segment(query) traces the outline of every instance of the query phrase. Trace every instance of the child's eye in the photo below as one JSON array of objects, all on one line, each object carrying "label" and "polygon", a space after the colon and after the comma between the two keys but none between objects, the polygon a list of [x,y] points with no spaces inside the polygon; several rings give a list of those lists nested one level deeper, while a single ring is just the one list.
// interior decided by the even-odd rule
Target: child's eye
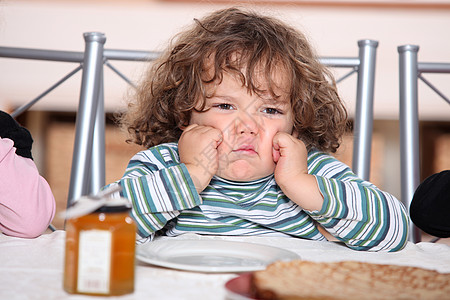
[{"label": "child's eye", "polygon": [[279,110],[275,108],[267,107],[268,108],[264,108],[263,111],[264,113],[271,114],[282,114],[282,111]]},{"label": "child's eye", "polygon": [[217,104],[213,106],[216,107],[220,109],[226,110],[230,110],[234,108],[233,107],[231,104],[224,103],[220,103],[222,104]]}]

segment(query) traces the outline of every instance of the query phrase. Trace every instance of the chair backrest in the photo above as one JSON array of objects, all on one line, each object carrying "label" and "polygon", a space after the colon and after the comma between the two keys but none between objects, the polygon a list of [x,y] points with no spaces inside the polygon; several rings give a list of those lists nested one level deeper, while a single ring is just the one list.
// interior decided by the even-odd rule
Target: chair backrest
[{"label": "chair backrest", "polygon": [[[81,65],[39,96],[16,110],[12,116],[16,116],[23,112],[67,79],[82,69],[82,80],[79,103],[76,121],[76,130],[67,206],[71,205],[72,201],[80,196],[97,192],[105,183],[105,150],[104,127],[105,121],[103,91],[103,66],[106,65],[126,81],[132,85],[131,81],[109,64],[109,60],[142,61],[154,60],[160,54],[156,52],[121,50],[112,50],[104,49],[106,38],[103,33],[95,32],[84,33],[85,47],[85,52],[76,52],[0,47],[0,57],[76,62]],[[354,139],[352,168],[359,177],[368,180],[370,171],[371,146],[373,122],[373,104],[376,50],[378,45],[378,41],[368,40],[359,40],[358,44],[359,50],[358,56],[352,57],[323,57],[319,60],[326,66],[334,68],[348,68],[352,70],[336,82],[339,82],[353,74],[357,73],[356,104],[354,126]]]},{"label": "chair backrest", "polygon": [[378,46],[378,41],[370,40],[358,40],[359,53],[357,57],[349,58],[338,57],[332,58],[320,58],[321,62],[327,66],[331,67],[348,68],[352,68],[351,72],[342,78],[337,80],[338,83],[353,73],[357,71],[356,104],[354,119],[354,138],[352,162],[352,169],[361,179],[369,180],[370,174],[371,148],[372,142],[373,120],[374,87],[375,77],[376,55],[376,50]]},{"label": "chair backrest", "polygon": [[[400,129],[401,183],[401,196],[404,204],[409,209],[415,191],[420,183],[419,123],[418,100],[418,80],[420,79],[446,101],[450,104],[450,100],[421,75],[424,73],[450,73],[450,63],[426,63],[418,61],[418,56],[419,46],[415,45],[403,45],[398,47],[399,59],[399,113]],[[416,243],[421,241],[421,231],[410,221],[410,240]]]}]

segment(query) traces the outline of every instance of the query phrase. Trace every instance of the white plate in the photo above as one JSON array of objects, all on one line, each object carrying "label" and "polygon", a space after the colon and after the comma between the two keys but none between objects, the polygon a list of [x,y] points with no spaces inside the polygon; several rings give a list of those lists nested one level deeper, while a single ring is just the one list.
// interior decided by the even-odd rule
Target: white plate
[{"label": "white plate", "polygon": [[245,272],[265,269],[267,265],[275,261],[282,260],[288,261],[301,258],[296,253],[275,247],[252,243],[218,240],[164,240],[156,240],[142,245],[138,245],[136,249],[136,257],[142,261],[151,264],[164,267],[182,270],[213,273],[226,272]]}]

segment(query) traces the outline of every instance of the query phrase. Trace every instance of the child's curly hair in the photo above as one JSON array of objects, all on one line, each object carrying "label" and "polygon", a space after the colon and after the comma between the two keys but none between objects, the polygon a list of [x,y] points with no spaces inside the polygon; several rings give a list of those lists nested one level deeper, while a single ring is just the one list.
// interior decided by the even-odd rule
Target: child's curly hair
[{"label": "child's curly hair", "polygon": [[153,65],[138,88],[134,102],[129,103],[128,110],[121,118],[121,123],[131,136],[129,141],[148,147],[168,142],[177,142],[182,132],[180,127],[188,125],[192,109],[204,108],[204,100],[207,96],[205,86],[216,80],[220,81],[224,71],[237,74],[249,91],[257,93],[265,92],[258,88],[255,72],[262,69],[269,88],[268,92],[275,96],[273,74],[279,69],[290,77],[289,88],[290,100],[294,116],[294,127],[308,148],[316,148],[322,151],[335,152],[339,146],[341,137],[346,130],[347,112],[338,95],[335,81],[331,73],[318,61],[315,53],[304,35],[278,20],[236,8],[230,8],[215,12],[201,20],[197,20],[193,26],[173,39],[171,45]]}]

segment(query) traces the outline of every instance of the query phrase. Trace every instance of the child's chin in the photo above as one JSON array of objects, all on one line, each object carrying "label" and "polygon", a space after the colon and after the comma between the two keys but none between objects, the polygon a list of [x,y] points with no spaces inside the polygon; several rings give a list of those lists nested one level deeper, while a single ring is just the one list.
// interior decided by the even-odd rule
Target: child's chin
[{"label": "child's chin", "polygon": [[227,171],[228,172],[218,172],[217,174],[218,176],[228,180],[237,181],[251,181],[260,179],[268,176],[272,174],[273,174],[273,169],[272,171],[262,172],[261,171],[255,172],[254,168],[250,166],[240,166]]}]

